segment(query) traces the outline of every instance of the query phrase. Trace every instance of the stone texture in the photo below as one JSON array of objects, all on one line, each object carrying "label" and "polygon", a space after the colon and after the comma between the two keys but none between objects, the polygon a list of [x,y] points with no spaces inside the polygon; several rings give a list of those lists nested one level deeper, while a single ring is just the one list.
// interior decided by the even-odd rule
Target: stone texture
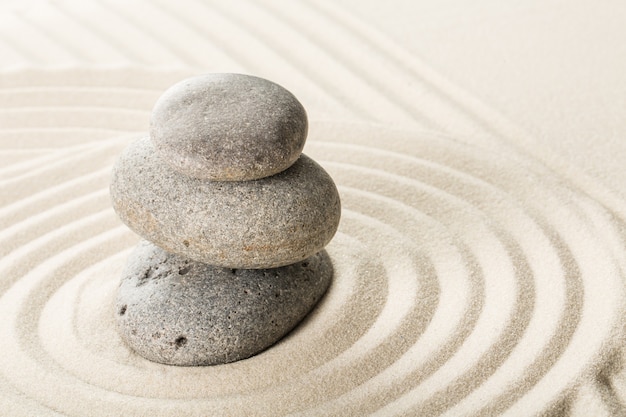
[{"label": "stone texture", "polygon": [[231,182],[218,182],[192,178],[174,171],[161,161],[148,137],[131,143],[121,155],[114,168],[110,190],[113,206],[124,223],[141,236],[166,250],[204,263],[231,268],[270,268],[298,262],[321,250],[332,238],[337,229],[340,217],[340,200],[336,187],[328,174],[313,160],[303,155],[289,169],[273,176],[253,181]]},{"label": "stone texture", "polygon": [[274,83],[261,78],[239,74],[207,74],[188,79],[174,85],[161,96],[154,106],[151,117],[150,135],[160,156],[175,170],[197,178],[238,181],[262,178],[283,171],[296,161],[304,145],[307,133],[307,115],[302,105],[289,91]]},{"label": "stone texture", "polygon": [[130,257],[121,282],[116,302],[116,314],[119,332],[128,345],[141,356],[156,362],[174,365],[209,365],[225,363],[249,357],[274,344],[298,324],[318,302],[326,291],[332,278],[332,264],[326,252],[321,252],[297,264],[274,269],[237,270],[212,266],[196,262],[168,253],[148,242],[142,241]]}]

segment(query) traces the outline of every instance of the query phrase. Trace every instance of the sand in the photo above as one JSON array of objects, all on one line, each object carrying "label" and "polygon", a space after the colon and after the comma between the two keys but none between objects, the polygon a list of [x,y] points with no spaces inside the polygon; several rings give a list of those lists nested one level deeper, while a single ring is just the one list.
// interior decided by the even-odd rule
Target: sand
[{"label": "sand", "polygon": [[[615,167],[624,147],[619,125],[598,123],[598,136],[559,138],[553,135],[567,122],[542,115],[529,89],[520,101],[530,103],[522,116],[515,117],[513,104],[500,105],[480,80],[464,89],[444,75],[463,81],[467,75],[428,52],[427,41],[397,40],[399,28],[380,31],[394,11],[382,10],[375,25],[373,5],[351,12],[347,2],[314,1],[288,5],[276,2],[210,3],[186,1],[175,7],[163,1],[123,3],[113,1],[10,3],[1,4],[0,69],[0,385],[0,414],[14,416],[176,416],[237,415],[378,416],[407,415],[606,416],[623,414],[626,401],[623,339],[626,204],[618,185],[624,173]],[[114,328],[114,296],[126,258],[139,239],[116,218],[109,201],[108,186],[112,162],[129,142],[147,131],[150,108],[163,89],[186,76],[208,71],[248,72],[280,82],[301,100],[311,118],[306,152],[332,174],[342,198],[342,218],[337,235],[327,248],[335,269],[334,281],[318,308],[282,342],[252,359],[214,367],[185,368],[153,364],[128,350]],[[608,120],[619,111],[619,101],[594,102],[602,87],[586,89],[587,107]],[[499,9],[485,13],[485,19],[526,19],[533,10]],[[424,12],[424,4],[401,2],[394,21],[404,23],[407,11]],[[576,6],[564,18],[571,33],[586,9]],[[587,27],[591,42],[601,43],[600,22]],[[437,72],[413,51],[419,48],[444,69]],[[576,99],[560,112],[571,115],[584,108]],[[505,99],[513,101],[523,88],[511,86]],[[576,73],[560,84],[567,95]],[[439,10],[465,15],[450,3]],[[431,10],[430,22],[446,20]],[[458,45],[458,62],[469,59]]]}]

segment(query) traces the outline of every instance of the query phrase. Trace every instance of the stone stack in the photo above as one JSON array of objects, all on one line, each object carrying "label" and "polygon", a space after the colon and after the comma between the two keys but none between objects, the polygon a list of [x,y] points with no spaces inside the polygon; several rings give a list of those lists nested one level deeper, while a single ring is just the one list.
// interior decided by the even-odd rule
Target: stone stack
[{"label": "stone stack", "polygon": [[336,187],[329,175],[312,159],[301,153],[307,135],[307,117],[304,108],[292,94],[276,84],[260,78],[236,74],[209,74],[182,81],[164,92],[152,111],[150,135],[129,145],[115,164],[110,190],[114,208],[123,222],[144,239],[132,254],[123,275],[116,302],[119,333],[133,350],[150,360],[173,365],[207,365],[225,363],[252,356],[277,342],[303,319],[324,294],[332,278],[332,265],[324,248],[336,232],[340,216],[340,201]]}]

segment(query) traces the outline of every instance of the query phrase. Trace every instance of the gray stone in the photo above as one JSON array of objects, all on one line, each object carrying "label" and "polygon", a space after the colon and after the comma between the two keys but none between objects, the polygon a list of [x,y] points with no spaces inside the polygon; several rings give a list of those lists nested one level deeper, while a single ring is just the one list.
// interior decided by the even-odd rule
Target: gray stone
[{"label": "gray stone", "polygon": [[151,115],[150,135],[160,156],[175,170],[197,178],[238,181],[262,178],[283,171],[296,161],[304,145],[307,133],[307,115],[302,105],[289,91],[274,83],[261,78],[239,74],[208,74],[181,81],[170,88],[157,100]]},{"label": "gray stone", "polygon": [[116,303],[116,317],[120,335],[133,350],[147,359],[164,364],[193,366],[221,364],[249,357],[273,345],[298,324],[320,300],[331,282],[333,270],[329,255],[324,251],[296,264],[274,269],[238,270],[216,267],[196,262],[168,253],[148,242],[142,241],[130,257],[119,288]]},{"label": "gray stone", "polygon": [[340,201],[336,186],[325,170],[304,154],[288,169],[276,175],[257,180],[236,182],[230,181],[219,182],[192,178],[173,170],[161,161],[148,137],[131,143],[120,156],[114,168],[110,191],[113,206],[124,223],[141,236],[166,250],[204,263],[231,268],[268,268],[291,264],[302,260],[321,250],[330,241],[337,229],[340,217]]}]

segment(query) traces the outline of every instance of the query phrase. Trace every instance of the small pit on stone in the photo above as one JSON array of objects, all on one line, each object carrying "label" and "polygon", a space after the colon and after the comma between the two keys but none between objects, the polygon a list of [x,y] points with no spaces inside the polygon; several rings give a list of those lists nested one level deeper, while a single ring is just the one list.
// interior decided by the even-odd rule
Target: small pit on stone
[{"label": "small pit on stone", "polygon": [[185,247],[189,247],[190,244],[189,241],[185,240],[184,239],[183,244]]},{"label": "small pit on stone", "polygon": [[183,347],[187,342],[187,338],[183,336],[179,336],[174,342],[177,349]]},{"label": "small pit on stone", "polygon": [[230,273],[231,272],[234,276],[237,272],[237,269],[231,269]]},{"label": "small pit on stone", "polygon": [[179,269],[178,273],[180,274],[178,275],[183,275],[187,274],[190,270],[190,268],[188,267],[184,267],[180,269]]},{"label": "small pit on stone", "polygon": [[127,305],[123,305],[119,310],[118,314],[121,316],[122,316],[126,313],[127,307]]}]

